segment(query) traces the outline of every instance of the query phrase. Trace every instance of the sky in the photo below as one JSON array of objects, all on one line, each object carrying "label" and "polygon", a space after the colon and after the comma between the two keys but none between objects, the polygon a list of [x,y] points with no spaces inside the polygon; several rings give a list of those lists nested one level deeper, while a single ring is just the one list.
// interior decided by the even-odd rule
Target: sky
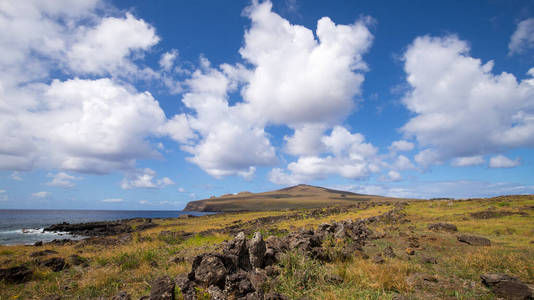
[{"label": "sky", "polygon": [[186,1],[31,0],[0,1],[0,209],[118,209],[165,210],[182,209],[188,201],[241,191],[260,192],[303,183],[375,195],[422,198],[445,197],[461,198],[534,193],[534,3],[530,1],[313,1],[291,0],[267,1]]}]

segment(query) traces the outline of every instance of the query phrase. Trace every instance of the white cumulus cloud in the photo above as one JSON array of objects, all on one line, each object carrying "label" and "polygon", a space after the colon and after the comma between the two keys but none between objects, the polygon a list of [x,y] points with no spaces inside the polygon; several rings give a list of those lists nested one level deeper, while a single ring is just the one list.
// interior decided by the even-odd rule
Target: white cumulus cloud
[{"label": "white cumulus cloud", "polygon": [[[479,59],[469,56],[469,45],[455,36],[437,37],[424,36],[416,38],[404,54],[405,70],[410,90],[403,99],[404,105],[415,114],[402,128],[402,132],[409,137],[415,137],[419,145],[423,150],[415,156],[415,161],[424,166],[444,162],[450,159],[459,158],[455,162],[468,163],[465,157],[475,157],[486,154],[499,153],[508,149],[519,147],[534,147],[534,80],[531,76],[519,81],[514,75],[504,72],[497,74],[492,73],[493,61],[483,62]],[[534,75],[534,71],[530,71],[529,75]],[[471,163],[477,161],[472,158]]]},{"label": "white cumulus cloud", "polygon": [[410,151],[414,149],[415,145],[411,142],[404,140],[398,140],[398,141],[391,142],[393,143],[389,146],[389,150],[395,152],[400,151]]},{"label": "white cumulus cloud", "polygon": [[489,165],[492,168],[510,168],[515,167],[520,165],[520,161],[519,158],[513,159],[511,159],[505,156],[501,155],[497,155],[490,158]]},{"label": "white cumulus cloud", "polygon": [[530,18],[522,21],[518,24],[516,30],[513,34],[510,41],[508,46],[509,50],[509,54],[514,54],[521,53],[528,49],[534,48],[534,18]]},{"label": "white cumulus cloud", "polygon": [[158,189],[175,184],[170,178],[166,177],[161,178],[155,180],[156,172],[148,167],[143,169],[138,169],[134,172],[128,173],[121,183],[121,189],[143,188],[147,188]]},{"label": "white cumulus cloud", "polygon": [[359,179],[364,178],[380,170],[381,161],[377,156],[377,148],[371,144],[365,142],[365,138],[360,133],[351,133],[345,128],[341,126],[336,126],[329,135],[323,136],[321,140],[325,149],[325,153],[332,153],[319,156],[301,156],[294,162],[289,163],[287,167],[288,173],[279,168],[273,169],[269,175],[269,179],[274,183],[283,185],[287,185],[308,182],[312,180],[325,178],[330,175],[338,175],[346,178],[355,179]]},{"label": "white cumulus cloud", "polygon": [[477,156],[464,157],[460,157],[453,159],[452,164],[454,166],[460,167],[469,166],[480,165],[485,163],[485,161],[483,157],[479,155],[475,155]]},{"label": "white cumulus cloud", "polygon": [[70,175],[64,172],[58,172],[57,174],[53,174],[49,173],[47,177],[52,177],[51,181],[46,184],[50,186],[65,187],[72,187],[76,184],[73,181],[82,179],[80,178],[82,177],[78,177]]},{"label": "white cumulus cloud", "polygon": [[[36,168],[95,173],[108,173],[114,170],[130,170],[134,168],[136,159],[154,157],[158,154],[147,140],[151,137],[162,135],[161,128],[167,120],[157,101],[147,92],[139,92],[126,82],[139,72],[135,61],[160,40],[152,26],[130,14],[111,16],[116,11],[95,0],[57,1],[50,3],[28,0],[0,4],[0,53],[0,134],[3,138],[0,148],[0,169],[18,171]],[[89,80],[86,75],[111,75]],[[74,74],[84,78],[70,78]],[[114,75],[121,75],[120,81]]]},{"label": "white cumulus cloud", "polygon": [[119,18],[111,17],[103,18],[96,27],[87,29],[80,27],[82,31],[77,33],[77,41],[68,49],[67,54],[68,61],[71,68],[74,72],[81,73],[88,73],[100,75],[108,73],[125,72],[136,72],[136,67],[131,61],[131,54],[136,51],[143,50],[147,50],[158,42],[159,38],[156,34],[154,28],[141,19],[138,19],[127,12],[125,18]]}]

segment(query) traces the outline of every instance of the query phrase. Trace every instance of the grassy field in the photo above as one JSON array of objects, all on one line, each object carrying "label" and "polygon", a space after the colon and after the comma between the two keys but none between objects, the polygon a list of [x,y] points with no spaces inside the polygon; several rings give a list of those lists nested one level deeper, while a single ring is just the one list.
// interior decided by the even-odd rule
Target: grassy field
[{"label": "grassy field", "polygon": [[[293,299],[304,297],[315,299],[390,299],[399,294],[412,299],[495,299],[494,295],[480,283],[480,274],[488,272],[502,272],[519,277],[523,282],[534,283],[534,196],[509,196],[489,199],[476,199],[465,201],[438,200],[409,202],[402,210],[410,222],[401,224],[373,223],[369,226],[375,233],[376,238],[368,241],[363,251],[367,255],[356,255],[347,261],[336,260],[330,263],[322,263],[292,252],[283,257],[281,274],[273,280],[271,288]],[[151,280],[162,275],[176,276],[190,271],[192,258],[199,253],[217,250],[221,241],[233,238],[223,229],[238,224],[242,229],[281,232],[303,228],[314,228],[320,223],[380,215],[393,208],[392,204],[386,204],[363,206],[339,210],[329,216],[314,216],[309,209],[278,211],[227,213],[187,219],[154,220],[159,226],[140,232],[133,233],[129,242],[114,245],[85,244],[32,246],[0,246],[0,263],[3,268],[27,264],[34,272],[33,280],[20,284],[0,282],[0,299],[39,299],[52,294],[59,295],[64,299],[89,299],[103,296],[109,298],[121,291],[126,291],[135,299],[148,294]],[[28,256],[34,251],[49,249],[59,252],[48,257],[57,256],[66,258],[75,253],[87,260],[87,266],[73,266],[60,272],[54,272],[35,263],[35,258]],[[493,245],[484,247],[471,246],[457,241],[456,235],[465,233],[479,235],[490,239]],[[427,230],[428,224],[438,222],[453,223],[459,228],[457,233]],[[396,258],[386,258],[383,264],[374,263],[373,257],[391,246]],[[193,233],[187,238],[174,238],[160,233],[164,231]],[[419,242],[414,255],[407,255],[406,250],[414,238]],[[257,222],[265,217],[281,217],[275,222]],[[423,257],[434,257],[438,264],[425,263]],[[343,279],[332,283],[332,276]]]}]

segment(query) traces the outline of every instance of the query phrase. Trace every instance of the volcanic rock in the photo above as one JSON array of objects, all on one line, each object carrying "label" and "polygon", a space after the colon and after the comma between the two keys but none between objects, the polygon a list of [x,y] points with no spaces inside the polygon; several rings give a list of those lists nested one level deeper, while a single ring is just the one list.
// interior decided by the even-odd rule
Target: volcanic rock
[{"label": "volcanic rock", "polygon": [[490,246],[492,242],[488,239],[483,237],[471,235],[459,235],[458,237],[457,235],[457,240],[464,243],[474,246]]}]

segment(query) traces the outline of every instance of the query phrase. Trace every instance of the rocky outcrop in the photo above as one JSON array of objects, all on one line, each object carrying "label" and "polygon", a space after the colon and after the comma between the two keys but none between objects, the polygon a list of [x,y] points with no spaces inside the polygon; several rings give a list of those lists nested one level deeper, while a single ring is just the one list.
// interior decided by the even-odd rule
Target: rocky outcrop
[{"label": "rocky outcrop", "polygon": [[453,224],[447,223],[432,223],[434,224],[429,224],[428,227],[429,230],[442,231],[456,232],[457,230],[457,226]]},{"label": "rocky outcrop", "polygon": [[[117,235],[131,232],[144,230],[158,226],[157,224],[153,223],[151,219],[137,218],[139,219],[130,219],[114,221],[93,222],[72,224],[65,222],[52,225],[44,229],[44,231],[57,232],[66,232],[75,235],[90,237],[105,236]],[[142,222],[135,225],[135,229],[127,223],[133,222],[132,221]]]},{"label": "rocky outcrop", "polygon": [[15,267],[8,268],[2,269],[0,269],[0,281],[4,281],[10,283],[22,283],[31,280],[33,273],[31,270],[24,266],[19,266]]},{"label": "rocky outcrop", "polygon": [[74,235],[87,236],[100,236],[117,235],[123,233],[129,233],[133,231],[132,227],[124,221],[117,221],[115,222],[95,222],[72,224],[65,222],[58,224],[52,225],[44,229],[44,231],[61,232],[67,232]]},{"label": "rocky outcrop", "polygon": [[524,284],[516,277],[505,274],[497,273],[490,273],[481,275],[482,282],[486,287],[490,288],[493,293],[499,297],[506,299],[520,300],[527,299],[533,299],[533,295],[528,285]]},{"label": "rocky outcrop", "polygon": [[221,253],[205,253],[196,256],[193,262],[191,271],[187,277],[181,276],[176,279],[177,284],[182,292],[184,299],[195,299],[195,287],[204,288],[210,295],[211,299],[288,299],[282,295],[265,293],[269,291],[265,284],[270,276],[274,276],[278,274],[274,266],[280,259],[281,255],[291,249],[311,258],[323,260],[333,260],[329,253],[322,246],[324,240],[338,239],[347,242],[347,254],[356,249],[361,249],[367,238],[373,233],[365,226],[366,222],[361,220],[356,222],[349,220],[341,222],[335,222],[328,224],[322,224],[315,230],[304,230],[292,233],[284,237],[271,236],[264,240],[261,232],[256,232],[249,241],[243,232],[238,233],[233,240],[223,243]]},{"label": "rocky outcrop", "polygon": [[483,237],[471,235],[461,235],[457,236],[457,241],[461,242],[474,246],[490,246],[492,242],[488,239]]}]

